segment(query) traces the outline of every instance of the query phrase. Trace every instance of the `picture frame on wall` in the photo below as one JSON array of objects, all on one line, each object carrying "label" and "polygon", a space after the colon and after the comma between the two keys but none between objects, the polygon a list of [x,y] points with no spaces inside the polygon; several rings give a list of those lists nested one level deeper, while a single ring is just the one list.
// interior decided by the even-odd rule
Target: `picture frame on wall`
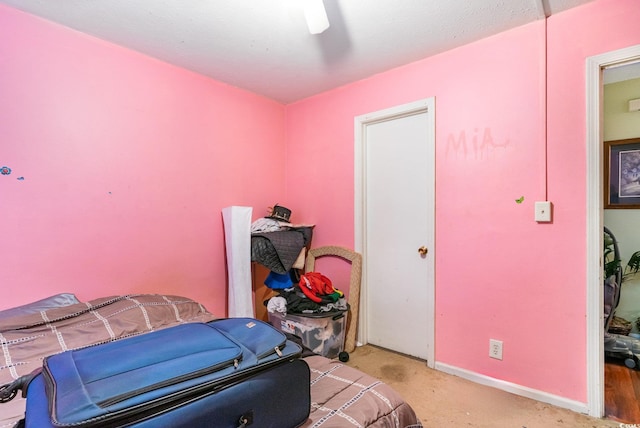
[{"label": "picture frame on wall", "polygon": [[640,137],[631,139],[608,141],[604,141],[604,209],[640,209]]}]

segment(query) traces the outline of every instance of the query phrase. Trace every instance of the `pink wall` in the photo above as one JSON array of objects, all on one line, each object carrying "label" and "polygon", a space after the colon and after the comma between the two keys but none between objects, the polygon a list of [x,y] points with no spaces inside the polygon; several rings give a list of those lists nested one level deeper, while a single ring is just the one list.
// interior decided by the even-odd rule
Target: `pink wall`
[{"label": "pink wall", "polygon": [[[314,245],[332,244],[354,246],[353,117],[427,97],[436,98],[436,359],[440,362],[577,401],[586,402],[586,373],[585,186],[586,182],[585,63],[586,57],[640,43],[637,27],[640,11],[636,0],[598,0],[548,19],[549,107],[548,178],[545,182],[544,61],[544,21],[539,21],[305,100],[286,107],[287,157],[286,193],[295,210],[317,222]],[[555,204],[553,224],[538,224],[533,221],[533,202],[547,198]],[[504,361],[488,359],[488,338],[504,340]],[[514,201],[524,195],[522,205]]]},{"label": "pink wall", "polygon": [[[75,292],[81,299],[131,292],[163,292],[192,296],[218,315],[225,315],[226,285],[221,208],[232,204],[265,207],[278,200],[292,209],[297,220],[317,224],[313,245],[353,245],[353,116],[432,96],[436,97],[436,287],[436,351],[437,361],[585,403],[586,399],[585,346],[585,57],[640,43],[638,0],[598,0],[548,19],[549,46],[548,161],[544,167],[543,22],[537,22],[284,107],[276,103],[2,6],[0,10],[0,164],[14,169],[10,176],[0,176],[0,195],[2,199],[0,263],[5,293],[0,309],[62,291]],[[533,201],[545,199],[547,193],[555,208],[553,224],[539,225],[533,221]],[[501,362],[486,357],[490,336],[505,342],[505,359]]]},{"label": "pink wall", "polygon": [[74,292],[82,299],[121,293],[158,292],[185,295],[200,301],[218,316],[226,315],[226,276],[221,208],[231,205],[250,205],[262,216],[265,207],[282,198],[284,185],[283,105],[132,52],[0,5],[0,165],[12,168],[13,174],[0,176],[0,237],[0,259],[3,293],[0,308],[7,308],[63,291]]}]

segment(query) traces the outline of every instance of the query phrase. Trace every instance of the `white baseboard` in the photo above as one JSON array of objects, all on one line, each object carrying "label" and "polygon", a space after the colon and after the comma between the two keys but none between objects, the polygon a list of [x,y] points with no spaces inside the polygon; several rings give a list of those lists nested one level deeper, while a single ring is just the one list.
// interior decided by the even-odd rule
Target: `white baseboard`
[{"label": "white baseboard", "polygon": [[511,393],[538,401],[546,403],[559,407],[564,408],[580,413],[587,414],[589,410],[587,404],[523,386],[494,378],[442,363],[436,362],[435,369],[440,371],[466,379],[476,383],[488,386]]}]

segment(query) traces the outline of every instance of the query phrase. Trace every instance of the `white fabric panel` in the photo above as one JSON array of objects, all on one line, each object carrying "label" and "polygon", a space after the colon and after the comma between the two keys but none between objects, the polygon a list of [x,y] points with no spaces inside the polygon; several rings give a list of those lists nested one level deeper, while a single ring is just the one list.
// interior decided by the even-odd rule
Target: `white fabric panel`
[{"label": "white fabric panel", "polygon": [[228,274],[228,317],[255,317],[253,305],[251,266],[251,233],[252,207],[232,206],[222,209],[225,237]]}]

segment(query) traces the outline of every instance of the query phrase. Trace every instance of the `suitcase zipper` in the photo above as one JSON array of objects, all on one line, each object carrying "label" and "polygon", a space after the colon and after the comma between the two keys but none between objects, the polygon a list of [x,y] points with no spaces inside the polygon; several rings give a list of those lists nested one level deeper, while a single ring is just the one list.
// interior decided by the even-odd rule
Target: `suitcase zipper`
[{"label": "suitcase zipper", "polygon": [[[108,407],[142,394],[166,387],[170,386],[210,374],[229,366],[230,362],[237,369],[242,358],[241,353],[239,357],[209,367],[183,375],[171,378],[151,385],[114,396],[95,403],[101,407]],[[284,356],[281,349],[286,345],[286,338],[284,343],[280,344],[272,349],[257,356],[259,360],[275,353],[280,357]],[[44,378],[51,378],[49,375]]]},{"label": "suitcase zipper", "polygon": [[[295,360],[299,358],[302,353],[298,353],[293,355],[289,355],[286,359],[277,359],[243,372],[242,375],[234,379],[235,374],[233,374],[186,389],[182,391],[178,391],[170,395],[161,397],[152,402],[147,402],[144,411],[136,414],[134,410],[124,411],[111,413],[111,417],[101,419],[101,423],[109,422],[115,425],[108,425],[120,427],[128,426],[132,423],[146,420],[150,417],[160,414],[170,409],[175,408],[184,403],[199,398],[205,395],[215,394],[219,391],[239,383],[259,373],[267,370],[274,366]],[[79,426],[85,426],[83,423]]]},{"label": "suitcase zipper", "polygon": [[96,403],[99,407],[106,407],[114,405],[126,400],[142,394],[197,378],[213,373],[227,367],[232,363],[235,369],[237,368],[242,357],[241,356],[230,361],[227,361],[202,369],[183,375],[175,377],[141,388],[124,393]]},{"label": "suitcase zipper", "polygon": [[[212,366],[184,375],[176,377],[125,393],[124,393],[96,403],[99,407],[107,407],[145,393],[197,378],[212,373],[228,366],[229,361]],[[271,355],[275,353],[280,357],[284,356],[279,346],[275,346],[272,350],[263,354],[259,358]],[[233,366],[237,369],[242,358],[242,356],[233,360]],[[249,371],[244,373],[250,373]]]},{"label": "suitcase zipper", "polygon": [[286,345],[286,341],[283,343],[279,344],[279,345],[267,350],[261,354],[256,355],[257,359],[260,360],[271,355],[275,353],[276,354],[280,357],[283,355],[282,350],[285,346]]},{"label": "suitcase zipper", "polygon": [[[275,366],[298,359],[301,355],[301,351],[282,359],[278,358],[255,366],[247,369],[233,382],[238,382],[243,380],[256,374],[269,369],[274,366]],[[238,376],[234,373],[223,377],[194,386],[188,390],[192,393],[199,393],[205,390],[222,386],[226,386],[229,379]],[[278,347],[276,347],[278,353],[282,356],[282,353]],[[183,393],[176,395],[176,397],[187,394],[183,392]]]},{"label": "suitcase zipper", "polygon": [[[287,338],[285,334],[275,329],[269,324],[259,320],[251,319],[249,323],[244,324],[251,328],[257,327],[261,325],[265,325],[269,327],[269,333],[277,335],[280,339],[280,342],[274,347],[268,348],[259,354],[257,349],[248,346],[248,347],[258,360],[271,356],[274,353],[281,357],[282,355],[281,350],[285,348],[287,342]],[[222,334],[223,334],[232,341],[237,343],[236,336],[232,331],[216,326]],[[210,322],[211,325],[215,325],[223,320]],[[247,346],[245,342],[242,346]],[[271,339],[275,339],[273,336]]]}]

